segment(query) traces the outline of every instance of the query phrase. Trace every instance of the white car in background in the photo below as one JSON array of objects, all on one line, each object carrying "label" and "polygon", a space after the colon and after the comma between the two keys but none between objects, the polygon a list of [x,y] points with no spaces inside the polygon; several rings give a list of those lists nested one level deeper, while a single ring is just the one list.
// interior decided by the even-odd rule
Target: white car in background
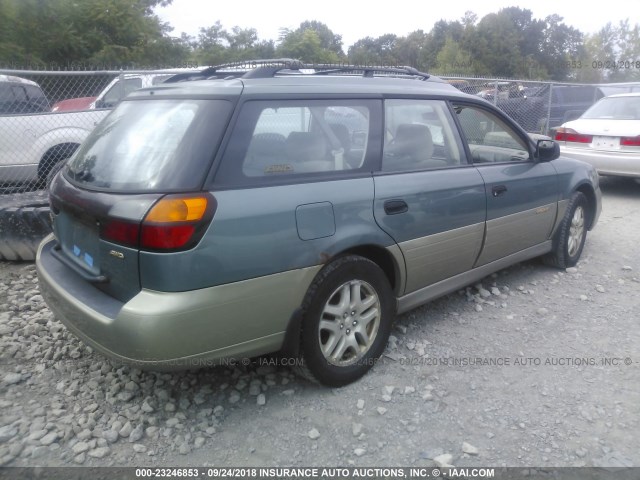
[{"label": "white car in background", "polygon": [[146,73],[127,73],[116,77],[95,97],[87,97],[73,98],[60,101],[54,104],[52,110],[54,112],[86,110],[103,109],[109,109],[113,108],[126,96],[137,89],[150,87],[161,83],[178,73],[199,71],[193,68],[162,70]]},{"label": "white car in background", "polygon": [[562,156],[568,157],[584,161],[594,166],[601,175],[609,175],[634,177],[640,182],[640,92],[607,96],[601,99],[591,107],[578,119],[565,123],[560,127],[556,129],[555,140],[559,142]]}]

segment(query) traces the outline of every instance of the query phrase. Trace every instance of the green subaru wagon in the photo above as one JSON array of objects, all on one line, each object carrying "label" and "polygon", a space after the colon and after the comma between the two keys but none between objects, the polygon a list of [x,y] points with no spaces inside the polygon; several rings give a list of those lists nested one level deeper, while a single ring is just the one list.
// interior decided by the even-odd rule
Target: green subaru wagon
[{"label": "green subaru wagon", "polygon": [[288,60],[262,64],[248,70],[225,66],[179,75],[160,85],[133,92],[99,125],[51,182],[50,199],[54,233],[41,243],[36,261],[42,295],[56,316],[81,340],[111,359],[149,369],[191,368],[277,352],[295,359],[298,370],[309,379],[334,387],[362,377],[384,351],[395,315],[477,281],[498,269],[538,256],[560,269],[572,266],[580,259],[587,232],[595,226],[602,206],[596,171],[585,163],[560,157],[558,144],[546,137],[532,137],[487,101],[462,93],[442,80],[411,68],[311,66]]}]

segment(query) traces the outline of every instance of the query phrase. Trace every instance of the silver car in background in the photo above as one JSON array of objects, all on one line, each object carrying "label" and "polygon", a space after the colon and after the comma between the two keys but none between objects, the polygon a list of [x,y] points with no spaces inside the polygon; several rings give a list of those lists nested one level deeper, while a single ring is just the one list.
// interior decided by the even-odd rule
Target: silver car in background
[{"label": "silver car in background", "polygon": [[613,95],[603,98],[591,107],[579,118],[564,124],[556,130],[555,140],[559,142],[562,156],[568,157],[584,161],[594,166],[601,175],[629,176],[640,180],[640,93],[628,93],[624,94]]}]

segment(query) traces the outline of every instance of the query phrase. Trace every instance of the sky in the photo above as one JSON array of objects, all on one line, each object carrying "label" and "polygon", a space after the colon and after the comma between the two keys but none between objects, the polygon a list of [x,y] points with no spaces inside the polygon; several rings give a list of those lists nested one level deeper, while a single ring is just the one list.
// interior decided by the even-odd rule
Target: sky
[{"label": "sky", "polygon": [[636,0],[611,0],[588,3],[584,0],[529,0],[525,2],[494,0],[423,0],[419,1],[397,0],[380,2],[353,0],[235,0],[174,0],[170,6],[155,9],[160,18],[174,27],[172,35],[179,36],[183,31],[196,37],[201,27],[207,27],[219,20],[227,30],[235,26],[257,29],[259,40],[277,40],[280,28],[296,29],[303,20],[315,20],[325,23],[334,33],[342,35],[344,51],[358,39],[368,36],[375,37],[388,33],[403,36],[420,28],[427,33],[438,19],[458,20],[469,10],[477,14],[479,19],[488,14],[509,6],[517,6],[531,10],[535,19],[556,13],[563,17],[566,24],[574,27],[585,33],[594,33],[608,22],[616,24],[621,20],[629,18],[632,25],[640,20],[640,2]]}]

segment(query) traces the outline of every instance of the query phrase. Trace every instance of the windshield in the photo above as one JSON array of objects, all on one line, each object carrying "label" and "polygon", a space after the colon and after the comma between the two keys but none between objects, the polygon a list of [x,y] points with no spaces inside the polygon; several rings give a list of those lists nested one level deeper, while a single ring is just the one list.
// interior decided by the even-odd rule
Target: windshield
[{"label": "windshield", "polygon": [[87,139],[70,162],[67,171],[67,177],[79,184],[91,188],[128,191],[135,190],[153,191],[178,189],[183,190],[196,189],[204,179],[213,157],[231,108],[231,103],[223,100],[145,100],[124,102],[102,121]]},{"label": "windshield", "polygon": [[590,119],[608,119],[631,120],[640,120],[640,96],[631,96],[627,97],[607,97],[602,99],[586,111],[581,118]]}]

